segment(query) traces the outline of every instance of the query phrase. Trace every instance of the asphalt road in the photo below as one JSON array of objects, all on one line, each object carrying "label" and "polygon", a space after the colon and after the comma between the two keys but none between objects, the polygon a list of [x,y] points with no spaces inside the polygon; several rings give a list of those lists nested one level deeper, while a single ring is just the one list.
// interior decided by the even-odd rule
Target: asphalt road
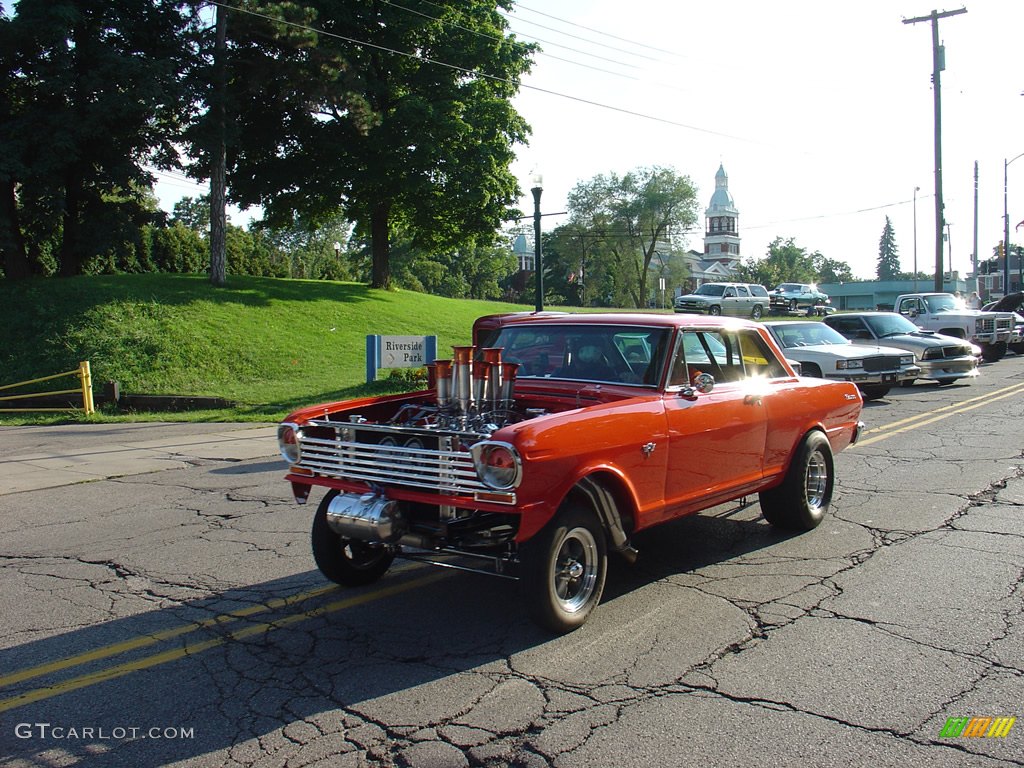
[{"label": "asphalt road", "polygon": [[[0,765],[183,766],[1024,766],[1024,724],[1001,720],[1004,736],[943,735],[950,718],[1019,717],[1024,702],[1024,358],[1008,356],[969,385],[923,385],[895,392],[864,410],[869,430],[860,444],[837,457],[838,486],[832,513],[815,532],[782,536],[761,521],[756,503],[728,505],[660,528],[637,539],[642,559],[633,567],[614,563],[602,605],[582,630],[554,639],[532,626],[516,599],[515,583],[469,574],[401,565],[374,586],[350,591],[328,586],[311,565],[308,531],[313,508],[294,505],[270,437],[264,448],[226,454],[189,448],[189,440],[170,433],[174,453],[157,469],[143,463],[119,477],[0,495]],[[48,447],[45,432],[2,431],[0,463]],[[107,425],[112,443],[129,439]]]}]

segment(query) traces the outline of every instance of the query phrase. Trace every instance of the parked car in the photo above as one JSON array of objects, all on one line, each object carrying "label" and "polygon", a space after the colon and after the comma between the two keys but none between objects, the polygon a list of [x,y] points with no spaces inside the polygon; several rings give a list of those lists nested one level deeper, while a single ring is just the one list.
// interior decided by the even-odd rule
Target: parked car
[{"label": "parked car", "polygon": [[674,302],[674,311],[678,313],[690,313],[744,317],[759,319],[768,311],[770,300],[767,289],[760,285],[739,283],[705,283],[692,293],[677,297]]},{"label": "parked car", "polygon": [[986,312],[1004,311],[1013,312],[1014,319],[1010,337],[1007,342],[1008,349],[1019,355],[1024,355],[1024,316],[1020,312],[1024,299],[1024,293],[1016,292],[1007,295],[996,301],[985,304],[981,309]]},{"label": "parked car", "polygon": [[820,291],[815,284],[784,283],[777,286],[770,296],[772,310],[792,312],[802,309],[814,310],[818,308],[826,307],[831,303],[828,295]]},{"label": "parked car", "polygon": [[809,530],[819,525],[829,506],[834,488],[834,454],[856,441],[863,399],[854,384],[796,377],[766,329],[751,321],[683,315],[522,313],[478,318],[473,329],[474,346],[454,347],[452,360],[436,360],[429,368],[432,384],[423,391],[311,406],[292,413],[278,428],[278,441],[296,502],[306,503],[314,487],[327,490],[312,519],[312,550],[319,569],[328,579],[344,585],[365,585],[383,576],[397,556],[519,579],[529,613],[540,625],[559,633],[579,628],[599,603],[606,578],[609,551],[634,559],[633,534],[663,522],[758,492],[764,519],[779,528]]},{"label": "parked car", "polygon": [[935,331],[941,334],[968,340],[981,348],[985,362],[996,362],[1005,355],[1012,332],[1013,314],[1007,311],[984,311],[967,308],[962,299],[950,293],[931,292],[925,293],[904,294],[897,297],[894,310],[914,323],[918,328]]},{"label": "parked car", "polygon": [[920,378],[934,380],[943,385],[959,379],[978,375],[978,359],[983,352],[980,348],[966,340],[920,329],[909,320],[896,312],[860,312],[838,314],[826,318],[822,321],[856,344],[871,346],[880,343],[912,352],[921,371]]},{"label": "parked car", "polygon": [[800,362],[803,375],[856,383],[866,401],[884,397],[895,384],[914,381],[922,371],[915,363],[915,357],[901,349],[876,344],[869,346],[855,345],[830,327],[818,321],[795,322],[791,321],[773,321],[764,324],[783,349],[786,357]]}]

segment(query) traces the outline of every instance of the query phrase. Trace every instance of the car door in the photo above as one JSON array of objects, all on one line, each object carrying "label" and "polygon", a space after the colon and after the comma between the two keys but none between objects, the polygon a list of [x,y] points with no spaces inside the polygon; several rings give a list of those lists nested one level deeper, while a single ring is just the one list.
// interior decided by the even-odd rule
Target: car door
[{"label": "car door", "polygon": [[733,316],[737,316],[737,304],[739,300],[737,294],[737,290],[735,286],[727,286],[724,290],[721,301],[722,311],[722,315]]},{"label": "car door", "polygon": [[[737,334],[716,329],[684,330],[679,334],[665,398],[665,410],[669,438],[665,490],[665,517],[705,507],[729,496],[737,489],[755,484],[761,479],[767,429],[763,397],[750,387]],[[701,373],[709,373],[716,379],[713,391],[706,393],[686,391]]]},{"label": "car door", "polygon": [[749,317],[751,313],[752,304],[750,292],[746,286],[738,285],[736,287],[737,297],[735,307],[735,316],[742,317]]}]

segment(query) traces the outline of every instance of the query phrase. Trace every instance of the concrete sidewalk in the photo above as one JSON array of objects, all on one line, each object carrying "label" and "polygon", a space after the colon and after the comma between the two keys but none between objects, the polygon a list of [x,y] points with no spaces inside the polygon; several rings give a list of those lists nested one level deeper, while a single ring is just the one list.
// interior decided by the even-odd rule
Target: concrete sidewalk
[{"label": "concrete sidewalk", "polygon": [[55,487],[115,477],[134,475],[186,466],[194,460],[234,461],[277,456],[276,425],[188,423],[127,423],[123,424],[80,424],[56,426],[24,426],[0,427],[0,495]]}]

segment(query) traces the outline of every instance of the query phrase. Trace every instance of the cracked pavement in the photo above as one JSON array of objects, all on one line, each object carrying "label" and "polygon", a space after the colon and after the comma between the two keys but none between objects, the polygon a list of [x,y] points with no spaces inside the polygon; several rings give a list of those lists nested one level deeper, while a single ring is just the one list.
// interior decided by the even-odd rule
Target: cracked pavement
[{"label": "cracked pavement", "polygon": [[[582,630],[553,639],[528,622],[512,582],[400,563],[379,583],[351,591],[328,587],[311,564],[308,531],[313,508],[294,505],[279,462],[263,458],[235,461],[184,452],[170,469],[0,496],[0,706],[23,696],[0,719],[0,763],[12,766],[219,766],[239,768],[334,766],[586,768],[663,765],[876,766],[1024,767],[1024,722],[1003,738],[938,738],[947,717],[1019,716],[1024,692],[1024,446],[1019,434],[1024,398],[1015,396],[850,450],[837,457],[838,484],[832,510],[818,530],[799,536],[779,534],[762,522],[756,500],[719,507],[638,535],[639,563],[612,562],[603,603]],[[969,386],[916,386],[864,409],[871,429],[1014,384],[1024,373],[1024,358],[1009,356]],[[191,738],[112,738],[118,728],[191,729]],[[16,726],[40,723],[76,730],[76,738],[21,737]],[[80,737],[86,727],[107,729],[108,736]]]}]

